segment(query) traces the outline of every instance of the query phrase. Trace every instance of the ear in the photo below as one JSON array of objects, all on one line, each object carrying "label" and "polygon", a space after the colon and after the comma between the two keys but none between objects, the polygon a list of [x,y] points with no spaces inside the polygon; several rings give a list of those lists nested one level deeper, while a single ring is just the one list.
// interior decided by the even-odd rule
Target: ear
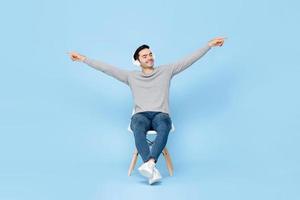
[{"label": "ear", "polygon": [[134,60],[134,58],[132,58],[132,61],[133,65],[140,66],[141,66],[140,62],[138,60]]},{"label": "ear", "polygon": [[153,59],[155,59],[155,54],[153,52],[152,55]]}]

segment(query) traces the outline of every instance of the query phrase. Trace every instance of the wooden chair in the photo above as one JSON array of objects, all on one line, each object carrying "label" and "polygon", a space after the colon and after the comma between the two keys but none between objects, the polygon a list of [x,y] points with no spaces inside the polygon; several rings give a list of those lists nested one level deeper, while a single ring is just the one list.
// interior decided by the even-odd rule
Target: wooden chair
[{"label": "wooden chair", "polygon": [[[163,155],[166,161],[167,168],[169,172],[170,176],[173,176],[173,167],[171,157],[169,153],[167,148],[165,147],[162,152]],[[128,172],[128,176],[130,176],[132,172],[133,171],[137,161],[138,156],[138,152],[136,148],[135,148],[131,161]],[[155,135],[158,133],[154,130],[149,130],[148,132],[147,130],[147,135]],[[170,131],[170,133],[175,131],[175,128],[172,122],[172,127]],[[128,131],[132,133],[133,133],[132,129],[131,131],[130,122],[128,126]],[[147,139],[148,144],[151,145],[153,144],[153,141]],[[132,115],[134,114],[134,110],[133,109]]]}]

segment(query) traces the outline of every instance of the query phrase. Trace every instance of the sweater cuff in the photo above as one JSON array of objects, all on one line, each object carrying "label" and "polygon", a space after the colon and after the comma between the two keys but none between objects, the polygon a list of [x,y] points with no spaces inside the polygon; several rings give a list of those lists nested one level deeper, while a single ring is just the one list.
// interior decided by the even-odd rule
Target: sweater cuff
[{"label": "sweater cuff", "polygon": [[81,62],[88,64],[89,62],[89,58],[88,57],[84,57],[86,58]]},{"label": "sweater cuff", "polygon": [[208,50],[212,48],[213,47],[209,46],[208,42],[205,46],[207,50],[208,48]]}]

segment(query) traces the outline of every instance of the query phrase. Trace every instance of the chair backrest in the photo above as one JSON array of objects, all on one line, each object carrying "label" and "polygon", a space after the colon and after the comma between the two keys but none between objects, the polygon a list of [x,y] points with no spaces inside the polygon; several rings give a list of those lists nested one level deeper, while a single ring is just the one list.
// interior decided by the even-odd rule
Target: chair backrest
[{"label": "chair backrest", "polygon": [[[154,130],[151,130],[147,131],[147,134],[156,134],[158,133]],[[175,131],[175,127],[172,121],[172,127],[170,131],[170,132],[174,132]],[[130,122],[128,126],[128,131],[132,133],[133,133],[133,132],[130,126]],[[132,113],[131,117],[132,116],[135,114],[135,110],[133,108]]]}]

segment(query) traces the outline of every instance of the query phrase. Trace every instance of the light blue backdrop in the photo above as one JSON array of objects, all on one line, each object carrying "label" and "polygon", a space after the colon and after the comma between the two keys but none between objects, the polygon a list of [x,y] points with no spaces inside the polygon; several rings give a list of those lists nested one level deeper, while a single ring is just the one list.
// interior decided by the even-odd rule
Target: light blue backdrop
[{"label": "light blue backdrop", "polygon": [[[230,200],[247,199],[299,199],[300,176],[299,163],[300,101],[299,88],[300,84],[299,37],[300,4],[296,1],[260,0],[199,1],[195,0],[177,1],[166,0],[142,1],[57,1],[13,1],[1,3],[1,14],[0,132],[0,200],[83,199],[197,199],[209,200],[226,199]],[[159,184],[151,186],[135,170],[131,177],[127,177],[127,171],[134,147],[133,137],[127,130],[133,104],[129,88],[124,84],[81,63],[72,63],[65,52],[73,50],[129,70],[137,69],[131,64],[131,56],[136,47],[144,43],[149,44],[156,55],[156,64],[162,64],[177,60],[199,48],[214,36],[228,36],[223,48],[214,48],[194,65],[174,78],[171,87],[170,101],[172,118],[177,130],[169,138],[168,145],[174,164],[174,177],[169,177],[162,156],[157,164],[165,179]]]}]

